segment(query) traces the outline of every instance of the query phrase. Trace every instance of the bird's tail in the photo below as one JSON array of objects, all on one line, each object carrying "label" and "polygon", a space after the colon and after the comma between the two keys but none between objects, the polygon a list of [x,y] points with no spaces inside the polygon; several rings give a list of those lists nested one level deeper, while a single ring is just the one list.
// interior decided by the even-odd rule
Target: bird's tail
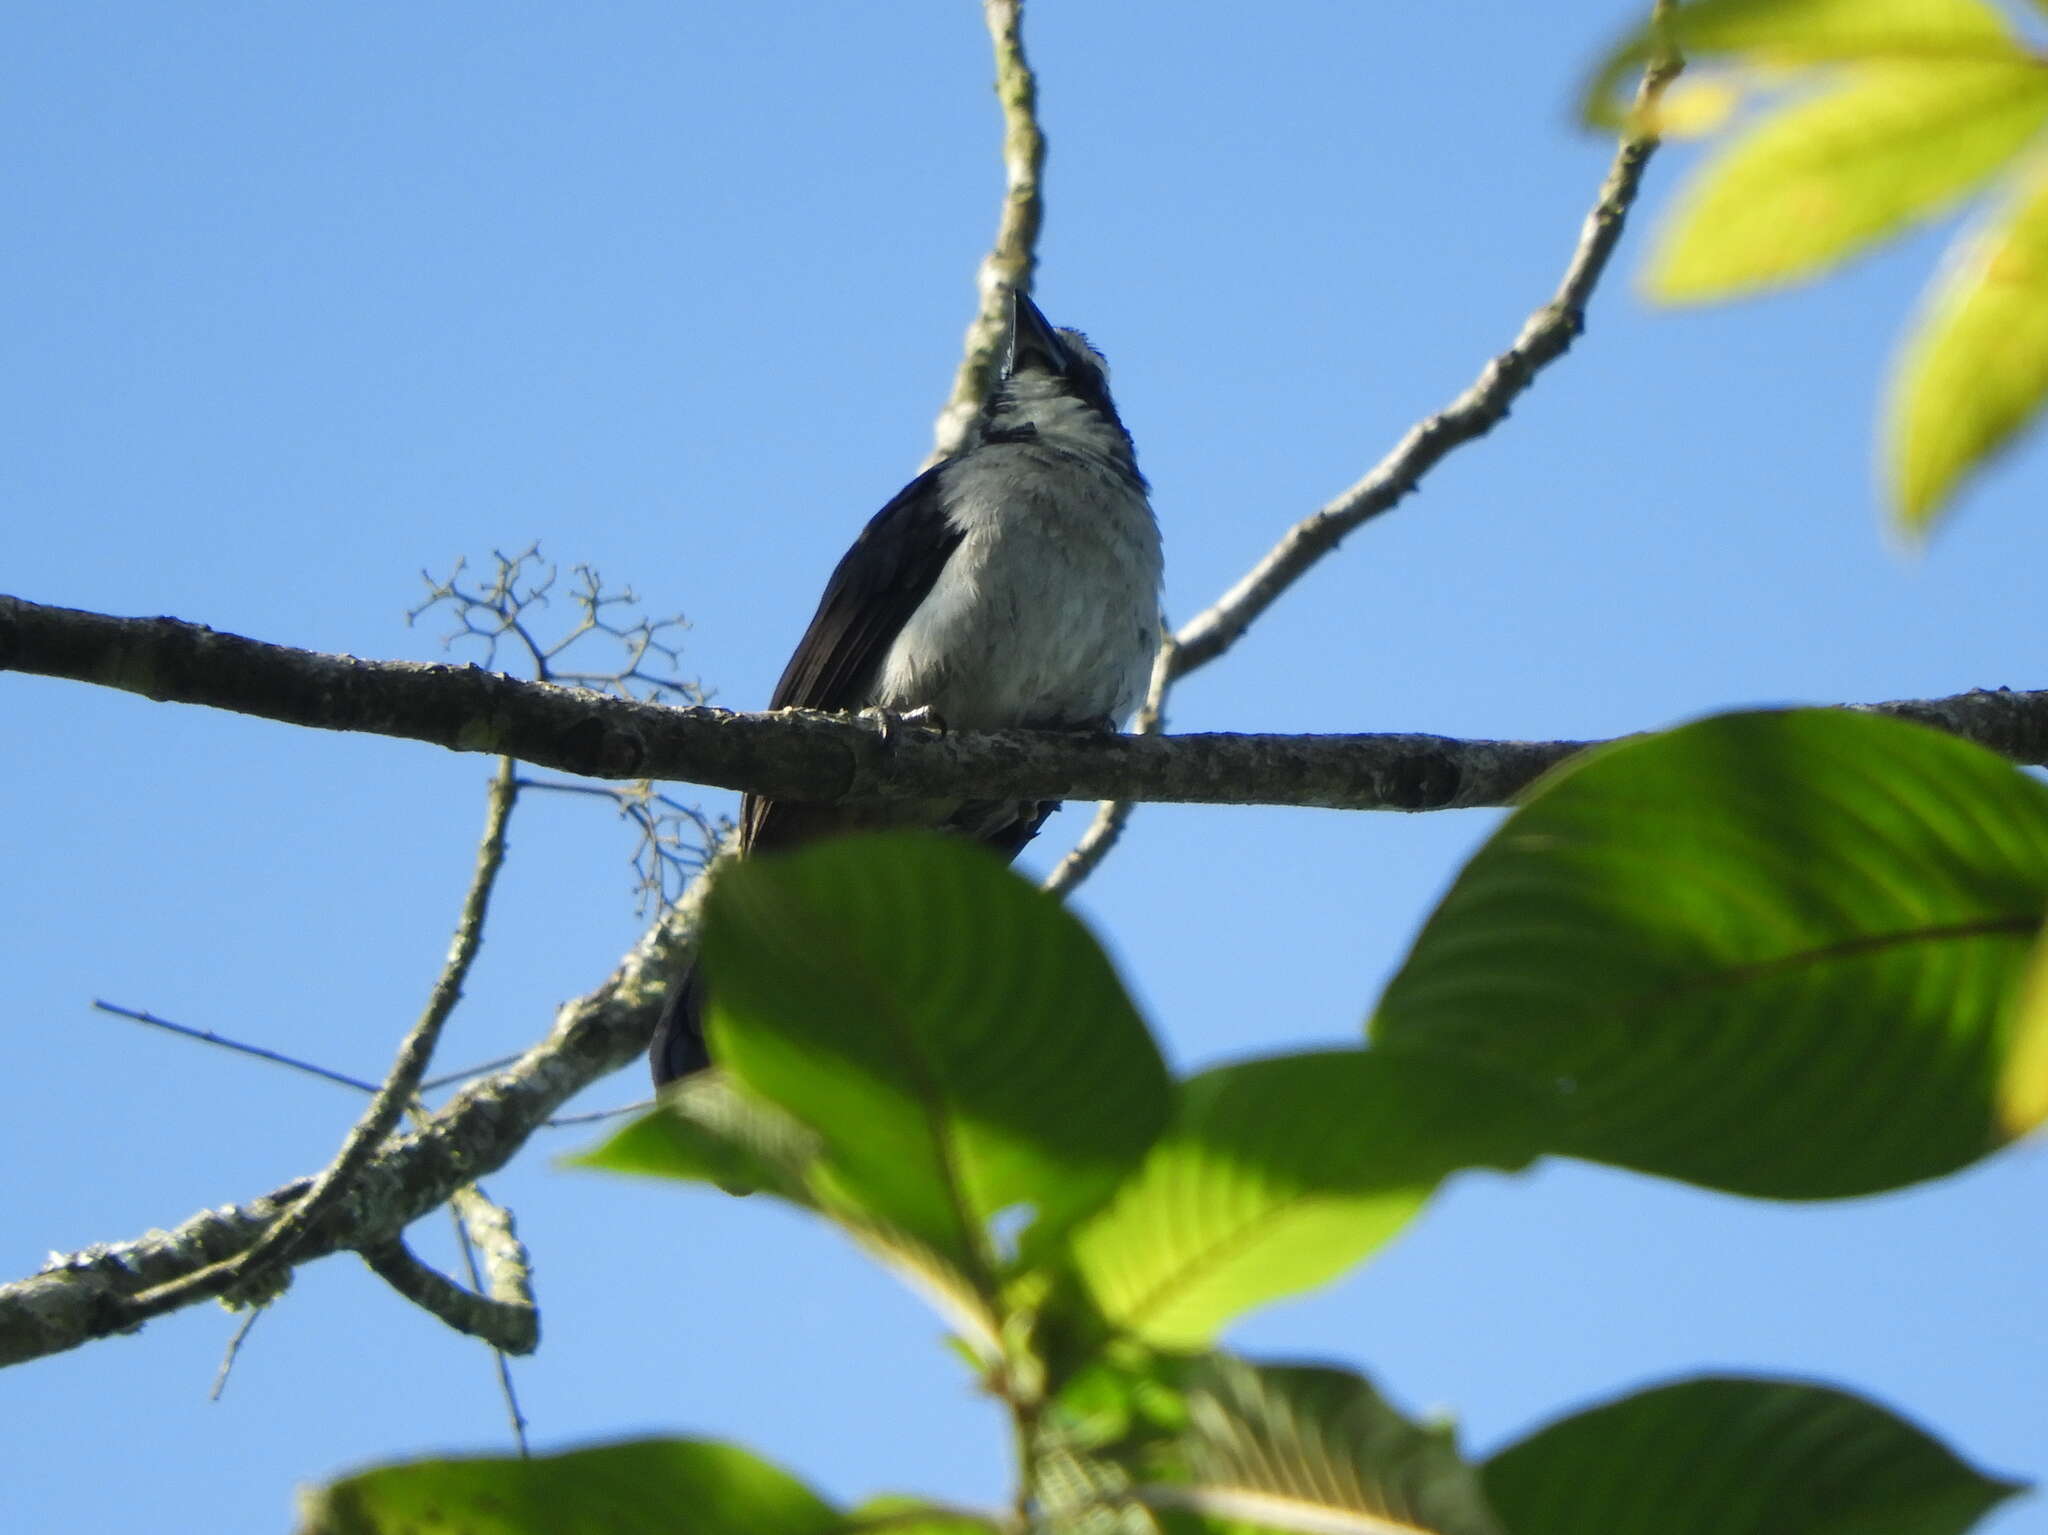
[{"label": "bird's tail", "polygon": [[705,990],[697,967],[693,962],[678,975],[668,991],[649,1052],[653,1080],[657,1090],[668,1083],[708,1068],[710,1061],[703,1028]]}]

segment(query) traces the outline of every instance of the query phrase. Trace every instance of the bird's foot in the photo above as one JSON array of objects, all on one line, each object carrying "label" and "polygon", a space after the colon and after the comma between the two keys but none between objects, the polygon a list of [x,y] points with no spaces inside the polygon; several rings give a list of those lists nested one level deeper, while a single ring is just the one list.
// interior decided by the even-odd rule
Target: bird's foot
[{"label": "bird's foot", "polygon": [[1089,739],[1113,737],[1120,733],[1117,721],[1112,717],[1105,714],[1092,719],[1065,723],[1052,727],[1057,732]]},{"label": "bird's foot", "polygon": [[880,742],[886,747],[894,744],[896,730],[904,726],[931,729],[943,734],[948,729],[941,716],[927,704],[903,712],[879,706],[869,706],[859,711],[859,717],[874,721]]}]

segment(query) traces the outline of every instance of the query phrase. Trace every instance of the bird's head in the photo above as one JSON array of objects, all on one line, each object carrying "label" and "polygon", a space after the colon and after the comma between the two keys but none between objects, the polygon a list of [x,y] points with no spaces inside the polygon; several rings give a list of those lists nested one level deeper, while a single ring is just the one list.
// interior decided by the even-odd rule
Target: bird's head
[{"label": "bird's head", "polygon": [[984,412],[983,441],[1033,436],[1053,447],[1104,459],[1136,476],[1134,451],[1109,393],[1109,364],[1080,331],[1053,327],[1027,295],[1012,290],[999,379]]}]

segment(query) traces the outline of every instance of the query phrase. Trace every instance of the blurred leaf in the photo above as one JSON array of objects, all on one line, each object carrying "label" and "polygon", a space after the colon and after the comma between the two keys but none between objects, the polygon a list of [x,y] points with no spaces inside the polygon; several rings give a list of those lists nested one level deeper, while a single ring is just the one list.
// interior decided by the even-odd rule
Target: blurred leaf
[{"label": "blurred leaf", "polygon": [[1391,1058],[1376,1052],[1338,1051],[1251,1061],[1207,1072],[1183,1083],[1178,1117],[1116,1200],[1073,1233],[1073,1264],[1108,1322],[1162,1348],[1200,1347],[1231,1319],[1258,1304],[1326,1282],[1395,1235],[1447,1173],[1464,1166],[1522,1166],[1543,1139],[1540,1095],[1487,1070],[1456,1062]]},{"label": "blurred leaf", "polygon": [[2048,390],[2048,163],[2038,163],[1999,218],[1961,243],[1930,290],[1891,379],[1886,440],[1888,490],[1898,525],[1916,536],[1928,531],[1961,480],[2006,444],[2035,417]]},{"label": "blurred leaf", "polygon": [[1977,1473],[1913,1425],[1864,1399],[1814,1384],[1741,1378],[1703,1378],[1647,1390],[1559,1421],[1491,1458],[1482,1469],[1485,1493],[1513,1535],[1780,1535],[1959,1535],[2021,1486]]},{"label": "blurred leaf", "polygon": [[2048,928],[2044,930],[2029,959],[2016,1010],[2016,1036],[1999,1089],[2000,1123],[2007,1134],[2017,1139],[2048,1121]]},{"label": "blurred leaf", "polygon": [[1032,1524],[1033,1535],[1158,1535],[1158,1527],[1132,1494],[1134,1482],[1127,1468],[1054,1435],[1042,1438],[1032,1462],[1035,1475],[1031,1496],[1039,1514]]},{"label": "blurred leaf", "polygon": [[1809,277],[1909,224],[1950,207],[2001,169],[2048,120],[2048,72],[2031,60],[1994,63],[1887,64],[1862,68],[1822,96],[1776,112],[1696,174],[1665,224],[1645,281],[1653,297],[1672,302],[1714,299]]},{"label": "blurred leaf", "polygon": [[1726,126],[1747,94],[1745,79],[1729,69],[1708,73],[1689,69],[1685,75],[1669,83],[1655,104],[1654,128],[1659,137],[1668,140],[1702,138]]},{"label": "blurred leaf", "polygon": [[301,1493],[301,1535],[421,1535],[428,1531],[459,1531],[465,1535],[669,1535],[678,1529],[679,1512],[686,1512],[689,1535],[833,1535],[846,1527],[845,1518],[789,1474],[736,1447],[703,1441],[647,1440],[582,1449],[551,1456],[432,1460],[377,1468]]},{"label": "blurred leaf", "polygon": [[597,1148],[565,1159],[566,1165],[708,1183],[734,1192],[766,1191],[807,1208],[816,1208],[804,1178],[819,1149],[818,1136],[780,1109],[735,1089],[720,1073],[705,1073],[686,1079],[666,1091],[659,1106],[627,1124]]},{"label": "blurred leaf", "polygon": [[1189,1398],[1188,1485],[1141,1487],[1139,1497],[1168,1514],[1169,1529],[1247,1535],[1267,1531],[1309,1531],[1324,1535],[1392,1535],[1396,1531],[1430,1532],[1434,1535],[1502,1535],[1502,1528],[1489,1511],[1475,1471],[1461,1460],[1450,1431],[1419,1428],[1385,1403],[1362,1377],[1345,1370],[1300,1366],[1259,1366],[1218,1355],[1199,1372]]},{"label": "blurred leaf", "polygon": [[851,1511],[844,1527],[849,1535],[871,1530],[878,1535],[1006,1535],[1008,1527],[1005,1522],[969,1511],[935,1505],[913,1497],[883,1495],[869,1499]]},{"label": "blurred leaf", "polygon": [[1098,1353],[1088,1364],[1061,1380],[1051,1406],[1052,1432],[1061,1443],[1089,1451],[1121,1455],[1130,1445],[1181,1439],[1187,1426],[1186,1384],[1191,1370],[1202,1361],[1198,1356],[1159,1352],[1119,1339]]},{"label": "blurred leaf", "polygon": [[1614,127],[1628,121],[1629,103],[1618,94],[1624,82],[1667,45],[1688,61],[1727,58],[1758,66],[1923,61],[2024,62],[2028,54],[2001,13],[1985,0],[1687,0],[1662,21],[1637,28],[1607,54],[1582,95],[1582,111],[1589,124]]},{"label": "blurred leaf", "polygon": [[788,1111],[823,1138],[809,1181],[822,1206],[899,1230],[991,1286],[1001,1260],[988,1222],[1021,1206],[1036,1209],[1040,1241],[1097,1207],[1155,1139],[1170,1109],[1170,1083],[1155,1044],[1097,943],[1070,913],[982,850],[955,838],[893,836],[848,838],[743,863],[721,880],[707,907],[703,959],[710,982],[713,1053],[744,1088]]},{"label": "blurred leaf", "polygon": [[1785,1198],[1837,1197],[1883,1190],[1956,1170],[2003,1143],[1996,1098],[2013,1048],[2012,1000],[2048,898],[2048,789],[1990,752],[1930,729],[1863,713],[1813,710],[1724,716],[1587,754],[1547,780],[1462,871],[1384,996],[1372,1032],[1382,1048],[1479,1062],[1555,1092],[1555,1150],[1737,1192]]},{"label": "blurred leaf", "polygon": [[906,1278],[972,1344],[971,1357],[985,1358],[998,1350],[1001,1314],[982,1284],[945,1255],[827,1189],[821,1197],[810,1182],[821,1144],[820,1137],[777,1106],[763,1102],[717,1071],[690,1078],[665,1091],[660,1106],[630,1123],[595,1150],[566,1159],[569,1165],[713,1184],[732,1193],[766,1192],[832,1218],[871,1254]]}]

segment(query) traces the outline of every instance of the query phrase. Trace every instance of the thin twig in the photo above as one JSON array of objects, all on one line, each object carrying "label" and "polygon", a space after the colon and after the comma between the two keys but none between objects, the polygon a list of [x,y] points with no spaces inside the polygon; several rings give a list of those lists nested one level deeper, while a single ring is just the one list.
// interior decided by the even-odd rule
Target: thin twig
[{"label": "thin twig", "polygon": [[[485,1293],[486,1281],[477,1256],[477,1246],[463,1212],[464,1195],[490,1204],[479,1187],[473,1185],[453,1196],[447,1208],[473,1292]],[[501,1396],[504,1400],[513,1437],[522,1459],[530,1457],[531,1450],[527,1434],[528,1423],[519,1400],[507,1352],[493,1343],[491,1349]],[[510,1227],[511,1213],[492,1205]],[[526,1298],[528,1306],[534,1304],[530,1294]]]},{"label": "thin twig", "polygon": [[243,1345],[258,1320],[269,1308],[269,1302],[251,1305],[231,1337],[219,1365],[209,1392],[209,1400],[215,1402],[220,1400]]},{"label": "thin twig", "polygon": [[155,1014],[96,999],[90,1005],[95,1009],[232,1051],[265,1060],[368,1093],[377,1091],[377,1084],[287,1054],[237,1040],[211,1031],[177,1023]]},{"label": "thin twig", "polygon": [[[1293,528],[1217,602],[1179,629],[1176,679],[1220,657],[1278,598],[1353,531],[1398,504],[1450,451],[1491,431],[1544,367],[1563,355],[1584,328],[1585,309],[1618,242],[1658,138],[1647,131],[1623,137],[1555,294],[1529,317],[1513,344],[1487,364],[1473,384],[1447,406],[1410,429],[1391,453],[1354,485]],[[1639,87],[1632,122],[1651,123],[1655,103],[1682,66],[1673,57],[1654,60]],[[1669,0],[1661,0],[1653,15],[1663,17]]]},{"label": "thin twig", "polygon": [[955,452],[989,392],[1003,336],[1007,293],[1030,293],[1036,261],[1035,249],[1043,218],[1041,185],[1046,143],[1036,115],[1036,80],[1024,53],[1022,37],[1022,0],[984,0],[984,14],[995,55],[995,88],[1003,113],[1002,153],[1006,182],[996,238],[976,274],[980,308],[967,332],[963,356],[950,396],[935,425],[935,445],[926,467]]},{"label": "thin twig", "polygon": [[553,1117],[543,1122],[543,1128],[560,1128],[577,1126],[619,1118],[645,1111],[655,1106],[657,1099],[647,1098],[630,1103],[606,1109]]},{"label": "thin twig", "polygon": [[[175,1034],[267,1060],[375,1095],[378,1086],[305,1060],[223,1036],[213,1031],[178,1024],[149,1013],[96,1001],[95,1008],[167,1030]],[[493,1230],[511,1231],[511,1213],[491,1204],[475,1186],[458,1192],[447,1207],[474,1291],[484,1292],[485,1280],[463,1211],[466,1207],[484,1210]],[[500,1390],[507,1404],[512,1429],[522,1457],[530,1454],[524,1419],[504,1348],[491,1344]],[[209,1394],[209,1400],[219,1401],[246,1337],[269,1303],[251,1305],[226,1349]],[[423,1091],[465,1080],[511,1064],[519,1058],[516,1054],[428,1080],[419,1085]],[[423,1124],[429,1113],[416,1096],[410,1113]],[[604,1116],[575,1116],[576,1121]]]},{"label": "thin twig", "polygon": [[[91,1006],[102,1011],[163,1029],[178,1035],[275,1063],[370,1094],[380,1091],[378,1085],[294,1056],[192,1026],[179,1024],[151,1013],[95,1000]],[[418,1084],[419,1094],[480,1077],[519,1062],[521,1054],[509,1054],[454,1071],[430,1077]],[[555,1128],[592,1123],[620,1117],[652,1107],[654,1100],[649,1098],[613,1108],[551,1118],[542,1122],[542,1127]]]},{"label": "thin twig", "polygon": [[[96,999],[90,1004],[94,1009],[171,1032],[183,1037],[278,1064],[368,1094],[377,1093],[379,1084],[301,1058],[198,1027],[180,1024],[155,1014]],[[418,1086],[423,1093],[471,1079],[505,1067],[519,1059],[518,1054],[511,1054],[427,1079]]]},{"label": "thin twig", "polygon": [[266,1266],[286,1258],[311,1225],[348,1192],[351,1181],[382,1145],[414,1099],[445,1022],[453,1010],[481,942],[490,896],[505,854],[507,824],[517,797],[515,761],[502,758],[489,797],[485,830],[451,950],[421,1016],[402,1045],[393,1068],[327,1168],[302,1197],[247,1250],[230,1259],[133,1296],[124,1305],[132,1324],[177,1307],[196,1296],[229,1293]]},{"label": "thin twig", "polygon": [[521,1058],[519,1054],[515,1053],[428,1078],[420,1084],[419,1091],[423,1093],[477,1078],[512,1064]]},{"label": "thin twig", "polygon": [[[621,817],[634,823],[640,835],[629,860],[636,874],[636,913],[644,918],[672,903],[669,875],[674,873],[676,894],[703,868],[720,836],[717,822],[701,810],[657,790],[653,780],[643,779],[621,786],[573,783],[547,779],[520,777],[519,788],[605,799],[614,805]],[[694,840],[685,836],[684,827],[694,829]]]},{"label": "thin twig", "polygon": [[[614,970],[587,994],[560,1006],[550,1031],[510,1068],[464,1089],[433,1113],[426,1126],[381,1148],[360,1177],[353,1196],[318,1223],[283,1262],[295,1266],[335,1253],[379,1245],[452,1198],[459,1189],[501,1168],[522,1150],[541,1123],[573,1095],[645,1051],[669,977],[685,956],[701,914],[703,896],[695,886],[675,909],[634,943]],[[222,1262],[248,1250],[308,1189],[311,1180],[299,1177],[241,1204],[210,1207],[168,1229],[152,1230],[135,1239],[51,1255],[38,1271],[0,1286],[0,1367],[53,1354],[135,1328],[128,1298],[204,1269],[220,1274]],[[220,1282],[186,1291],[188,1304],[226,1287]]]},{"label": "thin twig", "polygon": [[[1116,845],[1136,805],[1130,800],[1101,801],[1089,828],[1043,883],[1042,889],[1062,898],[1084,881]],[[1162,632],[1144,702],[1129,732],[1143,737],[1162,733],[1165,722],[1164,706],[1173,679],[1173,661],[1178,645],[1171,633]]]}]

